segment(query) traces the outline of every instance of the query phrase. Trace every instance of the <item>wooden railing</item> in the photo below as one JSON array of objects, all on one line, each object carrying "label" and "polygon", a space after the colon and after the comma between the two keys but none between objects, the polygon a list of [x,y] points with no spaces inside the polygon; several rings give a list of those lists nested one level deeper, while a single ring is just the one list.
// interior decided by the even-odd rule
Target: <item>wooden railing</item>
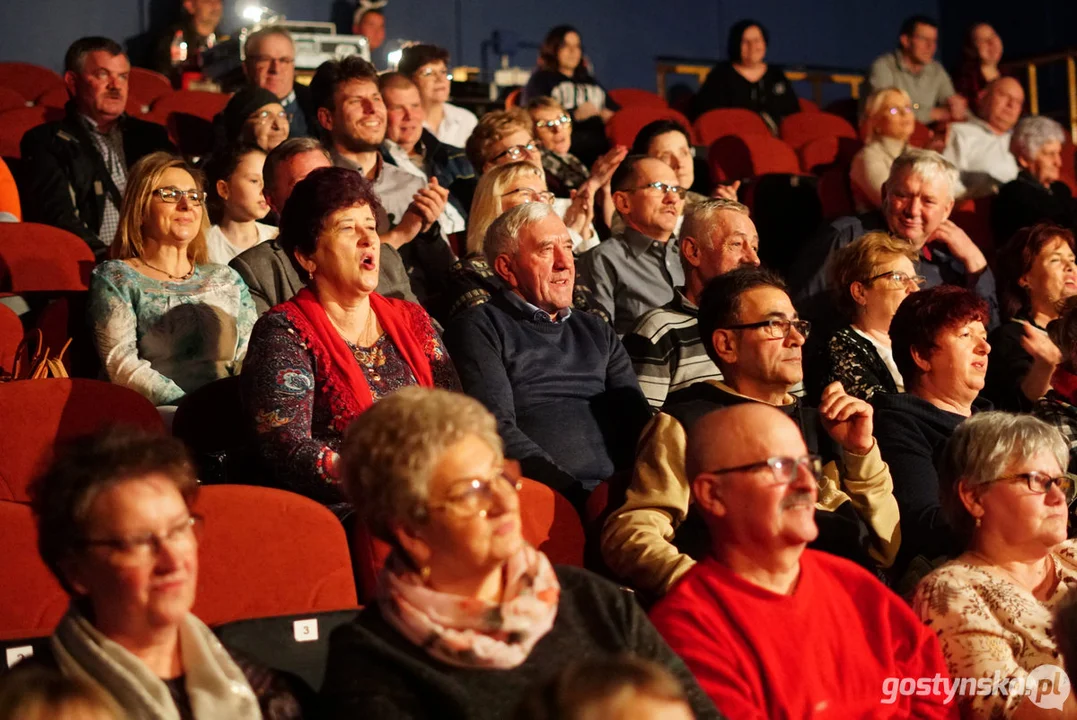
[{"label": "wooden railing", "polygon": [[[861,87],[865,81],[865,75],[854,72],[822,68],[797,67],[785,69],[785,76],[792,82],[806,81],[811,83],[813,99],[817,104],[822,104],[824,83],[848,85],[852,99],[860,99]],[[668,75],[693,75],[702,84],[716,61],[702,61],[691,59],[660,57],[656,59],[656,88],[659,95],[665,97]]]},{"label": "wooden railing", "polygon": [[1040,114],[1040,104],[1038,78],[1038,71],[1042,66],[1065,61],[1067,74],[1068,116],[1072,142],[1077,143],[1077,48],[1066,51],[1042,55],[1001,64],[1003,68],[1015,71],[1024,71],[1027,77],[1029,109],[1032,115]]}]

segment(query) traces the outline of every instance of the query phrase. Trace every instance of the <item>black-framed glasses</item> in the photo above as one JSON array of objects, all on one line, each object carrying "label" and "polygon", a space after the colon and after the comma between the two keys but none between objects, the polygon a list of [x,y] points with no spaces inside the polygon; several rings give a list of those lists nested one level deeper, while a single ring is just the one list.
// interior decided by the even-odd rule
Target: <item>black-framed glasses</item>
[{"label": "black-framed glasses", "polygon": [[535,126],[537,129],[556,128],[562,125],[570,126],[572,123],[572,118],[564,114],[559,117],[552,120],[539,121],[535,121]]},{"label": "black-framed glasses", "polygon": [[553,192],[547,191],[540,191],[529,188],[522,187],[503,194],[501,197],[503,198],[515,195],[519,195],[525,198],[525,202],[539,202],[547,204],[552,204],[555,197]]},{"label": "black-framed glasses", "polygon": [[166,545],[180,551],[194,548],[204,522],[202,516],[193,514],[161,533],[148,532],[126,537],[99,539],[86,539],[81,543],[86,547],[103,547],[109,551],[110,559],[118,564],[129,566],[151,564]]},{"label": "black-framed glasses", "polygon": [[166,203],[173,204],[178,203],[181,197],[185,198],[189,204],[197,206],[201,205],[204,201],[206,196],[204,192],[194,189],[184,190],[171,186],[154,189],[151,193]]},{"label": "black-framed glasses", "polygon": [[541,146],[537,141],[533,141],[522,145],[515,145],[508,148],[492,158],[492,162],[507,156],[513,161],[519,161],[531,153],[538,151]]},{"label": "black-framed glasses", "polygon": [[290,125],[293,117],[292,113],[283,110],[275,113],[267,110],[264,110],[259,112],[251,114],[248,119],[258,125],[262,125],[274,119],[281,120]]},{"label": "black-framed glasses", "polygon": [[910,284],[914,284],[917,288],[921,288],[926,282],[926,277],[919,275],[910,275],[902,271],[894,270],[884,272],[868,278],[866,282],[870,283],[876,280],[885,278],[893,285],[900,288],[906,287]]},{"label": "black-framed glasses", "polygon": [[687,195],[688,189],[677,185],[671,185],[658,181],[644,185],[628,189],[629,192],[633,191],[642,190],[656,189],[663,195],[671,193],[676,194],[680,199],[684,199]]},{"label": "black-framed glasses", "polygon": [[1056,477],[1052,477],[1045,473],[1037,471],[1030,472],[1000,477],[995,481],[1008,481],[1023,480],[1031,492],[1035,494],[1046,494],[1054,487],[1058,487],[1065,497],[1067,505],[1072,504],[1077,493],[1077,476],[1067,473]]},{"label": "black-framed glasses", "polygon": [[509,478],[501,469],[488,478],[476,478],[458,483],[450,491],[444,502],[426,505],[428,510],[451,510],[464,517],[478,516],[485,517],[493,505],[495,495],[501,492],[519,493],[523,486],[522,480]]},{"label": "black-framed glasses", "polygon": [[789,485],[798,478],[800,469],[807,471],[817,484],[822,476],[823,461],[819,455],[809,454],[800,457],[778,456],[770,457],[761,461],[733,467],[707,471],[707,474],[718,476],[725,474],[737,472],[753,472],[769,468],[773,476],[776,485]]},{"label": "black-framed glasses", "polygon": [[795,320],[772,318],[764,321],[727,326],[719,329],[735,330],[762,329],[765,336],[771,339],[786,339],[794,328],[806,341],[811,329],[811,321],[796,319]]}]

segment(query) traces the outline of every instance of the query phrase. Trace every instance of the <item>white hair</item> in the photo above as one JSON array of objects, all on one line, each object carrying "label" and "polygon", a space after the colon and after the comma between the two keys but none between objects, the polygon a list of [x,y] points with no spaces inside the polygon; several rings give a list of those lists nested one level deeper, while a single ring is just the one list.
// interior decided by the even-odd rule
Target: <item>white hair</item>
[{"label": "white hair", "polygon": [[483,250],[490,267],[493,268],[496,258],[503,254],[514,256],[519,248],[519,236],[525,228],[557,214],[549,204],[540,202],[529,202],[515,207],[500,215],[488,228],[483,243]]},{"label": "white hair", "polygon": [[1028,161],[1034,160],[1044,145],[1053,142],[1065,143],[1065,132],[1062,126],[1056,121],[1050,118],[1042,116],[1029,116],[1020,120],[1014,129],[1011,141],[1010,150],[1015,157],[1024,159]]},{"label": "white hair", "polygon": [[935,151],[916,148],[909,148],[893,162],[886,186],[888,191],[895,179],[902,173],[914,174],[926,181],[930,182],[941,179],[945,182],[949,199],[955,199],[955,189],[959,187],[959,175],[955,166]]},{"label": "white hair", "polygon": [[750,215],[748,207],[737,201],[723,198],[708,198],[697,203],[687,204],[684,213],[684,220],[680,237],[692,237],[708,248],[712,247],[711,234],[716,224],[719,213],[727,211],[740,213],[746,216]]}]

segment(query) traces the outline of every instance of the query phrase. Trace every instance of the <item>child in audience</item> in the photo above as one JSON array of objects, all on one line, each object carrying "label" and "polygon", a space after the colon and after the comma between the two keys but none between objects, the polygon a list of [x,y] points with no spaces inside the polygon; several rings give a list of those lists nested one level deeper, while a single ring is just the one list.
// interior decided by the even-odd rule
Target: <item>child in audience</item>
[{"label": "child in audience", "polygon": [[207,185],[207,204],[212,224],[207,231],[206,238],[209,262],[225,265],[242,252],[277,235],[277,228],[260,222],[269,213],[269,206],[263,194],[263,170],[266,154],[260,147],[232,147],[213,157],[206,165]]}]

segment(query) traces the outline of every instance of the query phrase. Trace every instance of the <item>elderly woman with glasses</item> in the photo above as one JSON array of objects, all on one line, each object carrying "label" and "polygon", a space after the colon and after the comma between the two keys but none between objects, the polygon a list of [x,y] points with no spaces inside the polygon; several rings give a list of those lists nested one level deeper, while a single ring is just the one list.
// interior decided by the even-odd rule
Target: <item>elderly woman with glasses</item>
[{"label": "elderly woman with glasses", "polygon": [[26,662],[55,667],[64,675],[90,684],[124,710],[124,717],[158,720],[189,718],[193,720],[301,718],[310,696],[274,673],[228,651],[191,611],[197,588],[200,517],[193,512],[199,486],[192,462],[180,440],[115,428],[77,440],[62,449],[31,487],[31,500],[38,527],[38,545],[41,557],[71,598],[69,609],[55,630],[47,651]]},{"label": "elderly woman with glasses", "polygon": [[450,57],[448,51],[440,47],[427,44],[416,44],[402,50],[397,71],[410,78],[418,88],[425,117],[424,125],[440,142],[455,147],[463,147],[477,124],[476,116],[468,110],[448,102],[451,92],[452,75],[448,67]]},{"label": "elderly woman with glasses", "polygon": [[894,239],[886,232],[870,232],[836,252],[830,266],[830,286],[838,307],[850,322],[831,337],[827,347],[827,369],[824,386],[839,380],[847,394],[869,401],[876,392],[898,393],[904,391],[904,382],[895,362],[889,331],[891,322],[901,303],[909,294],[920,289],[925,279],[915,273],[916,252],[906,242]]},{"label": "elderly woman with glasses", "polygon": [[[988,678],[987,683],[1028,683],[1026,691],[1002,693],[960,692],[956,698],[964,718],[1077,717],[1077,699],[1060,669],[1063,663],[1053,629],[1053,612],[1077,580],[1077,541],[1067,539],[1068,506],[1074,498],[1074,477],[1063,472],[1068,460],[1067,446],[1057,431],[1035,417],[988,411],[966,421],[955,430],[943,453],[940,472],[943,511],[965,551],[920,581],[913,600],[914,611],[938,634],[952,678]],[[1045,694],[1055,696],[1061,715],[1038,700]]]},{"label": "elderly woman with glasses", "polygon": [[[197,175],[181,159],[166,153],[154,153],[143,158],[130,170],[118,230],[110,251],[113,259],[100,264],[90,277],[89,308],[97,351],[110,381],[141,393],[159,407],[169,408],[185,395],[214,380],[238,374],[256,314],[247,286],[231,267],[207,264],[205,194]],[[161,411],[167,420],[171,411]]]},{"label": "elderly woman with glasses", "polygon": [[379,580],[377,598],[352,623],[334,632],[321,694],[327,718],[383,717],[484,719],[510,717],[530,686],[557,675],[568,656],[581,660],[625,652],[653,661],[672,671],[685,689],[697,717],[718,716],[682,662],[670,651],[629,593],[582,569],[552,565],[544,554],[524,541],[517,482],[507,476],[495,419],[477,400],[444,391],[408,387],[379,403],[353,423],[343,445],[343,480],[360,520],[376,536],[393,547]]},{"label": "elderly woman with glasses", "polygon": [[945,285],[914,292],[902,301],[891,321],[889,332],[896,368],[904,380],[905,393],[874,393],[871,402],[875,409],[875,435],[884,461],[889,465],[901,519],[901,550],[894,571],[899,573],[920,555],[930,563],[957,550],[953,535],[939,507],[939,482],[934,458],[958,425],[979,410],[991,407],[979,399],[988,365],[987,304],[971,292],[955,286]]},{"label": "elderly woman with glasses", "polygon": [[889,177],[892,164],[908,147],[909,140],[915,129],[916,123],[911,99],[905,91],[899,88],[884,88],[873,93],[866,102],[860,126],[860,134],[864,145],[853,157],[849,172],[855,207],[858,214],[882,208],[882,187]]},{"label": "elderly woman with glasses", "polygon": [[290,131],[290,117],[278,98],[271,91],[255,86],[249,86],[233,95],[219,117],[219,125],[223,134],[219,137],[219,146],[238,145],[250,145],[258,147],[267,153],[287,139]]}]

